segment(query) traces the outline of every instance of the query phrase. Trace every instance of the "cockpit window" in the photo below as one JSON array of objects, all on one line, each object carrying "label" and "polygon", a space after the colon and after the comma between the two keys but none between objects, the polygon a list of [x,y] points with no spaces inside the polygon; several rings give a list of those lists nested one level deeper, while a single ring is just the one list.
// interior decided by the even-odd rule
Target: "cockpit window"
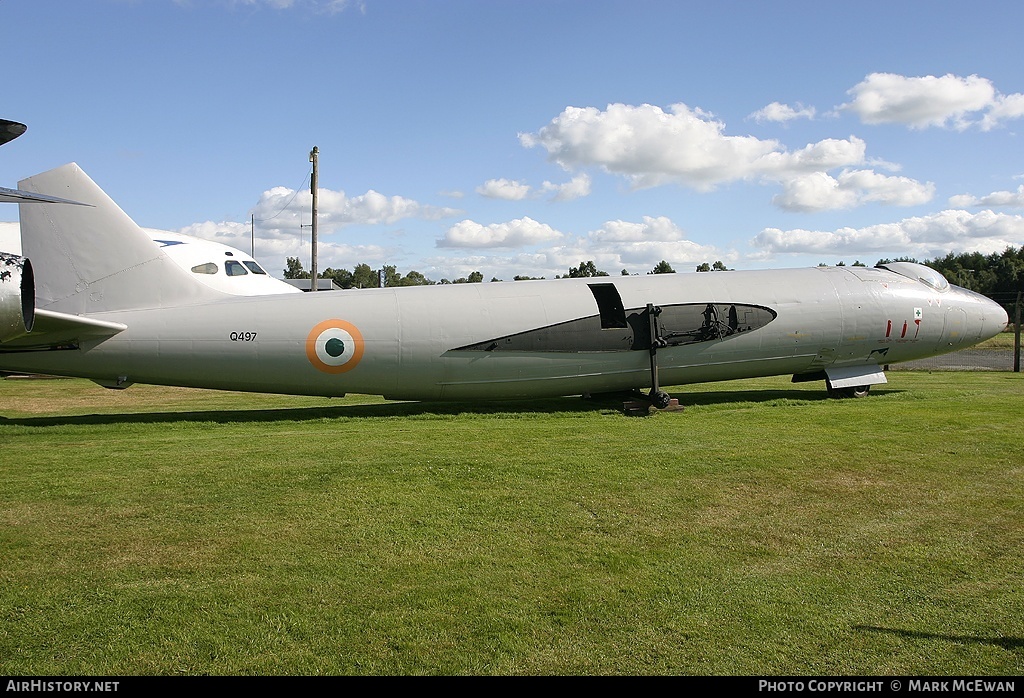
[{"label": "cockpit window", "polygon": [[215,263],[210,262],[194,266],[191,269],[192,272],[198,274],[216,274],[218,270],[218,266]]},{"label": "cockpit window", "polygon": [[266,275],[266,272],[254,261],[244,261],[243,264],[254,274],[259,274]]},{"label": "cockpit window", "polygon": [[245,267],[240,262],[233,260],[229,260],[225,262],[225,271],[228,276],[238,276],[245,275],[248,273]]},{"label": "cockpit window", "polygon": [[878,265],[879,267],[884,268],[906,277],[917,280],[938,291],[943,292],[949,289],[949,283],[941,273],[927,266],[911,262],[890,262],[892,263]]}]

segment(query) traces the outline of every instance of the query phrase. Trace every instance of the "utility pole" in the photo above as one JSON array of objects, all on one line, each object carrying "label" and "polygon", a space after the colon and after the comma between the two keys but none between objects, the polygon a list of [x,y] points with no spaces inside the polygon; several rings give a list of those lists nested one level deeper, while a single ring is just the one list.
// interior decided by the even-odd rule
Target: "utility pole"
[{"label": "utility pole", "polygon": [[312,246],[310,278],[311,276],[311,286],[310,291],[317,291],[318,287],[317,276],[318,272],[317,267],[317,215],[318,193],[318,149],[315,145],[310,153],[309,159],[312,164],[311,186],[312,202],[312,213],[311,234]]},{"label": "utility pole", "polygon": [[1018,290],[1015,306],[1015,318],[1014,325],[1015,329],[1014,342],[1014,353],[1013,372],[1020,372],[1021,336],[1021,314],[1022,292]]}]

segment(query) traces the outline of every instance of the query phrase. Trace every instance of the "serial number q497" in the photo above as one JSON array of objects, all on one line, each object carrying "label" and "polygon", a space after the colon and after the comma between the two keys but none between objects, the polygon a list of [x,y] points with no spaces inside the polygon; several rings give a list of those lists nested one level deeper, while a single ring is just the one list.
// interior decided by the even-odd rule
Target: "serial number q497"
[{"label": "serial number q497", "polygon": [[258,332],[252,331],[242,331],[240,332],[231,332],[229,335],[229,339],[234,342],[250,342],[255,341]]}]

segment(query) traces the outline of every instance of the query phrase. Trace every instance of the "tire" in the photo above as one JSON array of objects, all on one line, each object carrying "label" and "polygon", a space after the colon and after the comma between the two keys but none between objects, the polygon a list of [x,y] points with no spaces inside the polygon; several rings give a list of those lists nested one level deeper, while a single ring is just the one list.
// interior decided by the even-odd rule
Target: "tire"
[{"label": "tire", "polygon": [[838,399],[845,398],[862,398],[868,396],[870,389],[870,385],[859,386],[843,388],[837,388],[827,387],[827,392],[829,397]]}]

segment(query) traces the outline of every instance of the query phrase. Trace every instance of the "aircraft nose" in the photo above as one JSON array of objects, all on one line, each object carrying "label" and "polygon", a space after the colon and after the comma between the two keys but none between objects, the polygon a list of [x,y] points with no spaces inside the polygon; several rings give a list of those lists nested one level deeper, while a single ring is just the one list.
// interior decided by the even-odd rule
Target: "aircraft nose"
[{"label": "aircraft nose", "polygon": [[1004,308],[996,302],[989,299],[991,313],[986,313],[986,322],[987,326],[982,330],[985,332],[992,332],[990,336],[994,336],[1006,330],[1009,323],[1009,319],[1008,314]]},{"label": "aircraft nose", "polygon": [[980,319],[980,327],[979,339],[984,340],[996,336],[1005,330],[1009,322],[1009,318],[1005,309],[999,304],[991,299],[981,295],[972,293],[976,298]]}]

